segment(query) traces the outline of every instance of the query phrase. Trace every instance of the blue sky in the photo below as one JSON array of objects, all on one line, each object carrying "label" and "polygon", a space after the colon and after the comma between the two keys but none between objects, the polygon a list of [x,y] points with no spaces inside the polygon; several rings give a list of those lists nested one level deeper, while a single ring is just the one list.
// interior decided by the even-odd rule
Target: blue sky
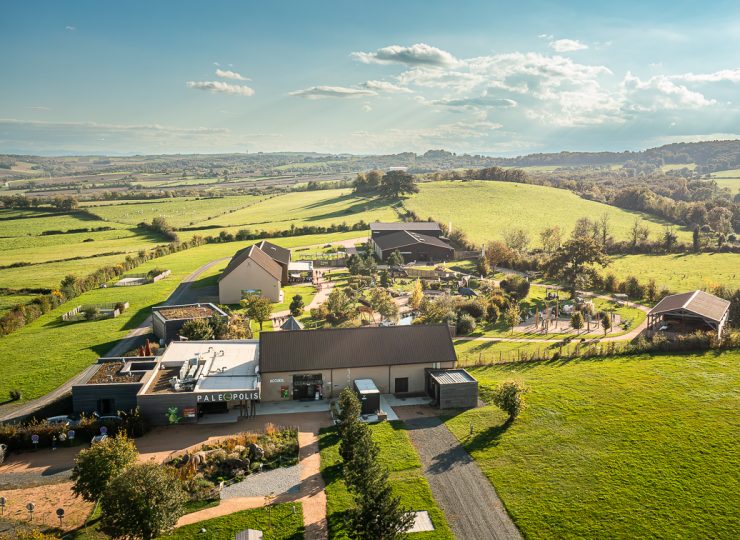
[{"label": "blue sky", "polygon": [[0,152],[37,153],[151,153],[293,151],[388,153],[443,148],[458,152],[505,155],[566,150],[634,150],[674,141],[740,137],[740,2],[613,2],[532,2],[504,3],[489,1],[222,1],[74,2],[4,1],[0,15]]}]

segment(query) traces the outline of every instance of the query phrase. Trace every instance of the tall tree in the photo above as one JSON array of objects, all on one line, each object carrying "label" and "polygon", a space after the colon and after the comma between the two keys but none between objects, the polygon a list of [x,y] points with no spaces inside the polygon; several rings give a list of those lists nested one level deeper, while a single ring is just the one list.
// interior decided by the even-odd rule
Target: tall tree
[{"label": "tall tree", "polygon": [[268,320],[270,318],[272,306],[269,299],[261,296],[251,294],[253,295],[247,295],[241,302],[242,307],[244,307],[247,314],[251,319],[255,320],[259,323],[260,331],[262,331],[264,321]]},{"label": "tall tree", "polygon": [[505,323],[510,327],[512,335],[515,326],[520,323],[520,310],[518,304],[515,302],[510,302],[504,316]]},{"label": "tall tree", "polygon": [[521,254],[527,251],[530,241],[529,233],[525,229],[519,228],[515,228],[504,231],[504,241],[507,247],[516,252]]},{"label": "tall tree", "polygon": [[414,282],[410,302],[413,309],[419,309],[420,306],[424,298],[423,288],[421,283],[419,279]]},{"label": "tall tree", "polygon": [[404,259],[399,250],[395,250],[387,257],[387,264],[392,267],[396,267],[403,266],[405,263]]},{"label": "tall tree", "polygon": [[598,275],[595,265],[605,267],[610,262],[602,246],[592,238],[580,238],[569,240],[554,253],[546,263],[546,272],[549,276],[562,280],[565,284],[572,297],[576,296],[578,286],[588,288]]},{"label": "tall tree", "polygon": [[561,244],[561,230],[558,225],[547,227],[540,232],[540,240],[545,252],[549,254],[554,252]]},{"label": "tall tree", "polygon": [[388,291],[381,287],[375,287],[370,293],[370,297],[369,299],[371,308],[378,313],[386,320],[397,320],[399,315],[399,308]]},{"label": "tall tree", "polygon": [[570,323],[572,328],[574,328],[577,332],[581,330],[584,326],[585,322],[583,314],[579,311],[574,311],[571,317]]},{"label": "tall tree", "polygon": [[398,170],[389,171],[383,175],[380,189],[381,193],[387,197],[394,198],[399,198],[406,194],[417,193],[419,190],[415,183],[413,176],[405,171]]},{"label": "tall tree", "polygon": [[394,495],[388,481],[389,471],[379,463],[379,448],[372,438],[372,433],[367,425],[362,424],[351,461],[345,463],[347,470],[346,477],[357,507],[351,511],[351,523],[355,537],[362,540],[391,540],[402,538],[404,534],[413,524],[415,517],[409,510],[401,505],[400,497]]},{"label": "tall tree", "polygon": [[289,310],[291,314],[295,317],[297,317],[302,314],[305,306],[302,296],[297,294],[293,297],[289,306]]},{"label": "tall tree", "polygon": [[181,482],[172,469],[153,463],[132,465],[110,483],[101,500],[102,527],[105,532],[116,538],[140,538],[144,540],[150,540],[173,528],[184,512],[184,504],[187,499]]},{"label": "tall tree", "polygon": [[109,437],[92,446],[88,449],[84,449],[77,455],[71,477],[73,483],[72,490],[75,495],[94,503],[101,497],[111,481],[137,460],[138,454],[135,444],[122,433],[115,437]]}]

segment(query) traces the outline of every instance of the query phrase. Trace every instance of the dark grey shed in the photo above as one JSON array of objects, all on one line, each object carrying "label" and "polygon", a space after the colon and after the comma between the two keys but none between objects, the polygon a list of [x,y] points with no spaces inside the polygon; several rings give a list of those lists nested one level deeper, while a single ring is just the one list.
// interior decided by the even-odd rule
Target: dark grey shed
[{"label": "dark grey shed", "polygon": [[441,409],[464,408],[475,408],[478,403],[478,381],[464,369],[448,369],[442,370],[426,369],[426,384],[427,392],[437,407]]},{"label": "dark grey shed", "polygon": [[380,409],[380,392],[372,379],[358,379],[353,382],[354,389],[358,396],[361,402],[361,414],[376,414]]}]

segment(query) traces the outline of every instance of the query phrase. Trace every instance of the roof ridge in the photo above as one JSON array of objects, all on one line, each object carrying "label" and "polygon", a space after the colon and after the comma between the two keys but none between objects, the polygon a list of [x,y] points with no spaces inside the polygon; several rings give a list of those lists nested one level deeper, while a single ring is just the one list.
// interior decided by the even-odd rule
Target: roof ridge
[{"label": "roof ridge", "polygon": [[682,307],[685,308],[691,303],[699,292],[701,292],[700,289],[696,289],[691,295],[683,305]]}]

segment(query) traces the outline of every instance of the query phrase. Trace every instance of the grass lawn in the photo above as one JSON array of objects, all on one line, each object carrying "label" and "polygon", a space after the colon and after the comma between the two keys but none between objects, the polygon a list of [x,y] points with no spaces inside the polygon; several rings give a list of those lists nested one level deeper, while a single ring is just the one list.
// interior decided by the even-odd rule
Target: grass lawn
[{"label": "grass lawn", "polygon": [[119,228],[124,226],[116,223],[106,223],[81,214],[73,213],[69,214],[44,212],[40,210],[28,210],[0,209],[0,237],[13,237],[27,235],[38,235],[45,231],[52,230],[65,230],[83,228],[92,228],[104,226],[109,226]]},{"label": "grass lawn", "polygon": [[[229,213],[208,221],[197,222],[196,225],[218,226],[222,228],[188,233],[184,232],[180,235],[186,238],[188,234],[199,234],[218,235],[222,229],[233,233],[241,229],[276,231],[288,229],[293,225],[327,226],[333,224],[353,224],[362,220],[368,223],[374,221],[398,221],[398,215],[388,206],[387,201],[355,196],[348,190],[322,190],[311,192],[296,192],[270,197],[248,208]],[[356,236],[364,236],[358,232]]]},{"label": "grass lawn", "polygon": [[[452,534],[441,511],[434,500],[429,486],[421,471],[421,464],[403,426],[403,422],[385,422],[371,426],[374,440],[381,446],[380,461],[391,471],[390,480],[393,490],[401,499],[402,504],[414,511],[427,510],[435,527],[435,531],[411,534],[410,537],[416,539],[453,539]],[[349,538],[344,522],[349,509],[353,507],[353,499],[342,478],[342,467],[338,449],[339,445],[338,437],[333,429],[323,429],[320,435],[321,472],[326,483],[327,511],[330,539],[345,539]]]},{"label": "grass lawn", "polygon": [[251,195],[239,195],[228,197],[200,198],[182,198],[162,199],[155,202],[146,202],[88,207],[88,210],[106,221],[130,224],[137,224],[144,221],[149,223],[155,217],[165,217],[170,225],[177,227],[182,227],[201,222],[244,208],[259,201],[262,197]]},{"label": "grass lawn", "polygon": [[[273,504],[271,511],[267,508],[261,508],[246,510],[184,526],[174,530],[171,534],[160,537],[162,539],[182,540],[196,538],[210,540],[233,540],[237,532],[247,529],[263,530],[265,540],[302,540],[304,536],[303,516],[301,503]],[[200,533],[201,529],[205,529],[206,533]]]},{"label": "grass lawn", "polygon": [[655,279],[658,288],[667,287],[670,291],[681,292],[708,287],[718,284],[723,284],[735,287],[740,287],[740,255],[730,253],[701,254],[633,255],[613,256],[611,264],[601,273],[612,273],[623,279],[629,276],[636,276],[642,283],[646,283],[650,278]]},{"label": "grass lawn", "polygon": [[[542,356],[546,354],[551,355],[556,352],[568,353],[576,351],[576,340],[566,344],[541,342],[478,341],[457,339],[454,343],[459,365],[464,367],[483,363],[488,364],[499,362],[515,361],[520,358],[537,353]],[[627,341],[618,343],[625,345]]]},{"label": "grass lawn", "polygon": [[[23,400],[33,399],[47,393],[84,369],[107,351],[148,316],[152,306],[160,304],[172,293],[182,279],[201,266],[216,259],[230,256],[237,250],[248,245],[252,242],[233,242],[231,243],[209,244],[150,261],[137,268],[134,272],[142,273],[154,268],[166,268],[172,271],[171,276],[156,283],[134,287],[112,287],[90,291],[56,309],[0,340],[0,355],[14,360],[5,363],[0,381],[0,400],[4,399],[10,390],[17,388],[23,392]],[[88,322],[64,323],[60,320],[61,314],[80,304],[117,302],[128,301],[131,308],[118,318]],[[284,247],[309,245],[350,238],[357,233],[339,233],[335,235],[310,235],[270,240]],[[94,266],[79,273],[83,274],[105,263],[94,258]],[[111,263],[120,260],[119,256]]]},{"label": "grass lawn", "polygon": [[[487,390],[503,380],[519,380],[529,387],[526,410],[508,426],[503,413],[490,405],[448,418],[446,424],[467,448],[496,489],[512,517],[526,538],[736,538],[740,513],[736,499],[740,488],[738,445],[740,392],[739,351],[720,353],[641,356],[477,368],[470,370],[480,383],[482,398],[486,399]],[[472,438],[467,437],[471,421],[475,431]]]},{"label": "grass lawn", "polygon": [[288,310],[292,300],[293,296],[298,295],[302,296],[305,307],[308,306],[313,299],[317,292],[316,287],[311,284],[299,283],[301,284],[294,284],[283,287],[282,289],[284,296],[283,302],[272,304],[272,312],[275,313],[281,311]]},{"label": "grass lawn", "polygon": [[[618,240],[625,240],[636,218],[641,218],[650,228],[653,238],[663,233],[667,223],[646,214],[626,211],[615,207],[584,199],[570,191],[542,186],[501,182],[472,181],[468,182],[434,182],[419,184],[420,192],[406,200],[405,205],[422,219],[431,217],[443,223],[452,223],[453,228],[464,230],[470,240],[479,245],[492,240],[502,240],[504,231],[513,228],[522,228],[529,231],[533,247],[540,244],[539,233],[548,226],[559,225],[565,237],[570,234],[575,223],[580,217],[598,218],[605,214],[609,215],[613,236]],[[691,231],[675,227],[679,240],[691,242]]]}]

